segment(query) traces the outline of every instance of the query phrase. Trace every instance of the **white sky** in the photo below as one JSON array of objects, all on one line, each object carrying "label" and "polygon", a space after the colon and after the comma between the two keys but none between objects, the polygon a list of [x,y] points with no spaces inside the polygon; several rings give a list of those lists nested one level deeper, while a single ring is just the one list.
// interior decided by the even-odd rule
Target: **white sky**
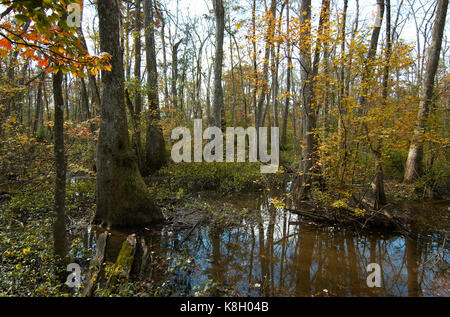
[{"label": "white sky", "polygon": [[[173,20],[178,19],[179,24],[183,26],[183,22],[192,21],[198,18],[199,23],[197,31],[203,37],[206,31],[204,25],[206,23],[203,17],[204,14],[214,15],[207,9],[212,9],[212,0],[159,0],[170,13]],[[402,10],[402,14],[399,20],[401,21],[405,20],[404,26],[401,31],[401,36],[406,42],[411,43],[416,42],[416,30],[411,8],[412,4],[420,22],[424,14],[425,10],[436,2],[436,0],[391,0],[392,22],[394,24],[397,14],[399,2],[403,2]],[[360,0],[360,11],[359,28],[369,30],[367,27],[373,25],[376,14],[376,0]],[[93,1],[85,1],[85,7],[83,21],[83,28],[88,41],[91,53],[95,53],[92,50],[92,45],[87,35],[92,32],[92,26],[95,24],[98,30],[95,5],[87,4]],[[245,8],[244,13],[246,19],[251,19],[251,14],[250,10],[253,0],[227,0],[234,6],[238,4]],[[349,0],[347,29],[349,33],[356,11],[356,0]],[[205,56],[210,56],[214,42],[214,36],[211,36],[207,46],[204,52],[204,61],[205,65],[212,62]],[[335,13],[337,7],[340,11],[343,9],[343,0],[332,0],[332,8]],[[443,50],[448,52],[449,45],[448,36],[450,30],[448,24],[446,26],[446,36],[444,37]],[[313,13],[318,14],[322,0],[312,0]],[[292,10],[299,7],[300,0],[290,0]],[[226,33],[224,47],[225,54],[228,54],[228,49],[229,41]],[[264,8],[264,0],[256,0],[261,9],[260,14]],[[173,23],[168,22],[166,25],[170,25],[172,36],[175,30]],[[431,37],[431,26],[429,26],[427,31],[428,37]],[[385,34],[383,29],[380,36],[380,44]],[[178,30],[178,40],[182,35],[182,31]],[[421,50],[424,46],[423,39],[421,35]],[[168,58],[170,61],[170,49],[167,49]],[[159,40],[157,36],[157,50],[160,45]],[[245,41],[242,37],[238,37],[238,40]],[[180,55],[184,48],[180,47]],[[268,6],[270,0],[265,0]],[[234,12],[234,18],[239,19]],[[169,34],[166,28],[166,36]],[[430,21],[434,22],[434,18]]]}]

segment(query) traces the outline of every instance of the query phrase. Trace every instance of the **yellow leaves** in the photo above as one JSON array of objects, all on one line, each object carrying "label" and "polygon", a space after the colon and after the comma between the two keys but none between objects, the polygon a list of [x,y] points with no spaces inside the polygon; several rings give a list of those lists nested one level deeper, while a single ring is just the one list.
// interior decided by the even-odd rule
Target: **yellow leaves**
[{"label": "yellow leaves", "polygon": [[25,255],[26,255],[31,252],[31,249],[30,248],[26,248],[22,250],[22,254]]},{"label": "yellow leaves", "polygon": [[278,209],[284,209],[286,206],[285,202],[282,200],[280,201],[276,196],[275,198],[271,198],[270,201],[273,206]]},{"label": "yellow leaves", "polygon": [[99,73],[97,69],[93,68],[89,69],[90,74],[94,76],[98,75]]},{"label": "yellow leaves", "polygon": [[7,57],[8,53],[8,51],[6,49],[0,48],[0,57],[5,58]]},{"label": "yellow leaves", "polygon": [[360,217],[365,215],[366,211],[365,209],[356,208],[355,207],[354,212],[355,215]]},{"label": "yellow leaves", "polygon": [[51,128],[54,127],[54,122],[52,121],[44,121],[44,125],[45,125]]},{"label": "yellow leaves", "polygon": [[243,23],[243,21],[240,21],[236,23],[236,31],[237,31],[242,27]]},{"label": "yellow leaves", "polygon": [[332,203],[332,206],[335,208],[341,208],[345,209],[349,208],[349,207],[346,201],[342,199],[341,200],[337,200]]}]

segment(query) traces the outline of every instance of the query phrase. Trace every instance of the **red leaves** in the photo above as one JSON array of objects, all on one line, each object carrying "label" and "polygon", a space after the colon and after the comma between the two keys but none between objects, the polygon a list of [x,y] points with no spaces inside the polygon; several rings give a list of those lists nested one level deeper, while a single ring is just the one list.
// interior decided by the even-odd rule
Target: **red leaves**
[{"label": "red leaves", "polygon": [[49,63],[49,61],[45,59],[43,60],[38,61],[38,65],[43,68],[44,68],[48,67]]},{"label": "red leaves", "polygon": [[12,48],[11,42],[6,38],[4,38],[0,40],[0,47],[4,47],[8,50],[11,50]]}]

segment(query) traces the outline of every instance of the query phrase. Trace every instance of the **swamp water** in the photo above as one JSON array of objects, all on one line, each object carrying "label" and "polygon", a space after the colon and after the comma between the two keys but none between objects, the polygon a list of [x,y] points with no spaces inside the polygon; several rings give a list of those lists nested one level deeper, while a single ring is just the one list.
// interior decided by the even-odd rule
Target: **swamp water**
[{"label": "swamp water", "polygon": [[[253,216],[245,218],[238,226],[200,224],[183,230],[170,225],[137,233],[138,241],[150,250],[148,258],[138,258],[139,265],[135,277],[150,294],[161,296],[194,296],[198,295],[229,296],[450,296],[449,273],[449,216],[450,201],[422,203],[402,203],[397,207],[408,212],[414,221],[415,233],[412,237],[357,232],[330,226],[316,225],[281,207],[275,207],[265,195],[260,196],[254,195],[221,201],[214,198],[215,203],[232,204],[237,210],[248,208]],[[114,261],[128,233],[112,231],[108,241],[105,260]],[[381,287],[368,288],[366,280],[369,274],[366,269],[368,263],[378,263],[381,268]],[[93,230],[85,237],[85,241],[90,247],[91,257],[95,257],[95,240],[96,234]]]}]

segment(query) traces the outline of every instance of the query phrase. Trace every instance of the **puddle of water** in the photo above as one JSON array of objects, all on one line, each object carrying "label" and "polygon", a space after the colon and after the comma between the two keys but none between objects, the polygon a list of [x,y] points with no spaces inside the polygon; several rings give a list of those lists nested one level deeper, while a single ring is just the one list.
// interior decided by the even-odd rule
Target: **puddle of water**
[{"label": "puddle of water", "polygon": [[[215,225],[199,226],[183,241],[188,230],[178,232],[169,226],[139,235],[150,251],[148,257],[139,259],[138,278],[147,281],[152,287],[163,284],[164,295],[181,296],[194,296],[207,287],[209,295],[254,296],[450,296],[450,286],[448,282],[449,243],[445,243],[449,233],[448,210],[450,203],[404,204],[400,206],[414,215],[418,234],[411,238],[364,233],[359,235],[352,231],[304,223],[297,215],[270,205],[267,198],[257,199],[253,197],[246,199],[240,198],[236,204],[237,208],[249,207],[255,215],[237,227],[231,228]],[[127,234],[123,232],[111,232],[106,260],[114,261]],[[370,262],[379,264],[382,271],[380,288],[368,288],[366,281],[369,274],[365,269]],[[95,239],[91,239],[91,244],[95,250]]]}]

